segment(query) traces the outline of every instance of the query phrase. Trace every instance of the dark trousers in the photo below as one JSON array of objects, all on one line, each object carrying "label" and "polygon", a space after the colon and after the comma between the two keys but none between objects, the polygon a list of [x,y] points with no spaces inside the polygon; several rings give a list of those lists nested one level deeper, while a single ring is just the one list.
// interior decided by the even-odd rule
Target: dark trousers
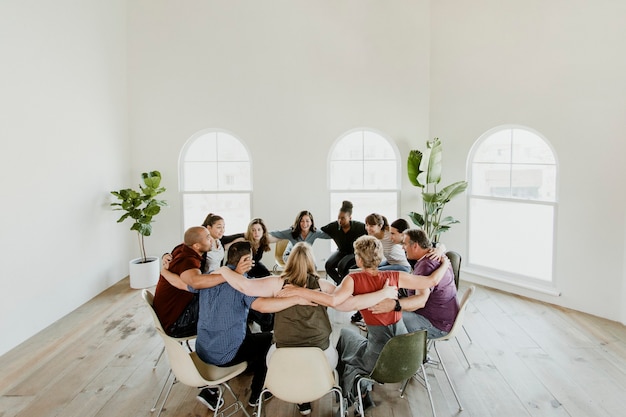
[{"label": "dark trousers", "polygon": [[328,258],[325,264],[325,268],[327,276],[331,277],[337,284],[340,284],[344,277],[349,273],[349,269],[356,266],[355,257],[353,253],[348,253],[336,251]]},{"label": "dark trousers", "polygon": [[197,328],[199,309],[199,295],[195,293],[192,300],[185,308],[185,309],[174,323],[169,328],[165,330],[168,335],[172,337],[179,338],[188,337],[197,335]]},{"label": "dark trousers", "polygon": [[272,341],[272,333],[268,332],[252,333],[248,332],[242,344],[232,361],[223,365],[224,367],[234,365],[244,361],[248,362],[248,369],[253,372],[253,377],[251,385],[251,398],[256,399],[261,393],[267,371],[266,360],[266,356]]}]

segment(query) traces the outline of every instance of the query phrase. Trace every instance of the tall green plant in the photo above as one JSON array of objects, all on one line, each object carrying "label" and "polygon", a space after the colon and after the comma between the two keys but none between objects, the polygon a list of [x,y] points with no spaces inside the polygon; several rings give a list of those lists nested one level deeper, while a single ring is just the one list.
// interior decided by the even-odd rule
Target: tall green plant
[{"label": "tall green plant", "polygon": [[439,190],[437,188],[441,180],[442,164],[442,146],[439,138],[435,138],[431,141],[427,141],[428,159],[423,161],[424,154],[418,150],[411,150],[407,160],[408,178],[413,185],[422,189],[422,195],[423,209],[422,213],[410,212],[409,216],[415,225],[423,229],[431,241],[438,242],[440,234],[450,229],[451,225],[460,222],[450,216],[442,218],[445,205],[455,197],[465,191],[467,187],[467,181],[458,181]]},{"label": "tall green plant", "polygon": [[144,239],[145,236],[150,236],[152,232],[152,227],[153,217],[160,213],[161,207],[168,206],[164,200],[155,199],[156,196],[167,190],[163,187],[160,187],[161,175],[159,171],[152,171],[150,172],[141,174],[145,186],[139,185],[139,191],[131,189],[124,189],[117,191],[111,191],[111,193],[118,198],[119,202],[111,203],[115,210],[121,210],[125,212],[117,221],[118,224],[129,218],[134,220],[130,228],[131,231],[137,231],[142,263],[148,262],[147,261]]}]

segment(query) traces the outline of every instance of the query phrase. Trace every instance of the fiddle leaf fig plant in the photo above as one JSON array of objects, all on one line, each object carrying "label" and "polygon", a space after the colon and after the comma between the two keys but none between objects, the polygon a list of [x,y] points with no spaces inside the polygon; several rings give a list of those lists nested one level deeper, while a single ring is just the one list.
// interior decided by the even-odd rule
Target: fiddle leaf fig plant
[{"label": "fiddle leaf fig plant", "polygon": [[150,172],[141,174],[145,186],[139,185],[139,190],[127,189],[111,192],[119,201],[111,204],[114,210],[121,210],[125,212],[117,221],[118,224],[130,217],[133,221],[130,230],[137,231],[142,263],[148,262],[147,261],[144,239],[145,236],[150,236],[152,232],[152,227],[153,217],[160,213],[162,207],[167,206],[166,201],[154,198],[167,190],[160,186],[161,179],[161,175],[159,171],[152,171]]},{"label": "fiddle leaf fig plant", "polygon": [[423,209],[421,213],[410,211],[409,216],[415,225],[423,229],[432,242],[438,242],[440,234],[450,229],[451,225],[460,222],[450,216],[442,217],[445,206],[451,200],[465,191],[468,185],[466,181],[459,181],[437,190],[441,180],[442,166],[442,146],[439,138],[435,138],[431,141],[427,141],[428,159],[424,159],[424,154],[419,150],[411,150],[407,160],[407,168],[409,180],[413,185],[422,189],[422,197]]}]

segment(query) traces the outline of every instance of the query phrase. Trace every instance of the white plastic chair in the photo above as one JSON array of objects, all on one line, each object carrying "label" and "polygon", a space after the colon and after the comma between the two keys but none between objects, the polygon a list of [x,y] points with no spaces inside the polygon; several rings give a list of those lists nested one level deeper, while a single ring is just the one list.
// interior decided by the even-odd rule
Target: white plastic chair
[{"label": "white plastic chair", "polygon": [[193,387],[202,388],[212,387],[218,389],[219,395],[217,403],[220,404],[225,388],[232,396],[235,402],[224,408],[215,410],[214,415],[229,416],[241,410],[246,416],[250,417],[243,404],[234,393],[228,382],[245,371],[247,367],[247,362],[243,362],[233,366],[227,367],[221,367],[205,363],[198,357],[196,352],[187,352],[183,346],[175,339],[165,334],[162,329],[156,329],[164,341],[165,347],[172,371],[175,377],[172,382],[162,403],[157,417],[160,416],[161,412],[174,384],[179,381],[186,385]]},{"label": "white plastic chair", "polygon": [[[156,329],[161,329],[165,333],[161,323],[154,309],[153,303],[154,297],[152,293],[146,289],[142,289],[142,297],[148,306],[151,315]],[[151,409],[151,413],[155,411],[158,403],[159,398],[161,397],[164,391],[172,371],[170,369],[167,376],[164,381],[160,391]],[[185,343],[187,347],[188,351],[192,351],[189,341],[195,339],[197,336],[188,336],[190,337],[178,338],[173,338],[181,344]],[[160,361],[165,350],[165,345],[161,350],[160,354],[155,362],[153,369],[155,369]]]},{"label": "white plastic chair", "polygon": [[[437,338],[429,339],[429,351],[432,346],[437,356],[437,361],[432,361],[427,362],[427,365],[440,365],[449,383],[459,407],[459,411],[463,410],[459,397],[453,385],[441,356],[437,348],[437,342],[447,341],[452,338],[456,339],[457,333],[462,330],[465,313],[469,300],[475,291],[475,286],[471,285],[465,292],[460,303],[459,310],[452,327],[450,331],[447,335]],[[470,363],[463,349],[460,349],[467,363],[469,368],[471,367]]]},{"label": "white plastic chair", "polygon": [[[319,399],[330,392],[338,393],[340,412],[340,416],[344,416],[344,404],[342,398],[342,390],[337,384],[337,375],[330,367],[323,351],[316,347],[285,347],[276,349],[270,358],[263,390],[259,398],[263,398],[265,392],[270,392],[277,398],[283,401],[300,404],[314,401]],[[259,401],[256,416],[261,417],[263,401]]]},{"label": "white plastic chair", "polygon": [[[175,376],[167,391],[157,415],[159,417],[174,384],[179,381],[186,385],[199,388],[212,387],[217,387],[219,391],[218,405],[223,397],[223,388],[227,389],[235,399],[234,403],[223,409],[216,409],[214,415],[230,416],[241,409],[246,416],[250,417],[244,406],[226,382],[245,371],[247,367],[247,361],[230,367],[220,367],[204,363],[195,352],[190,352],[181,344],[191,338],[174,338],[166,334],[153,308],[153,295],[146,289],[141,291],[143,298],[149,306],[157,332],[162,338],[164,342],[164,349],[167,353],[170,365],[170,375],[173,371]],[[169,373],[151,411],[154,412],[169,379]]]}]

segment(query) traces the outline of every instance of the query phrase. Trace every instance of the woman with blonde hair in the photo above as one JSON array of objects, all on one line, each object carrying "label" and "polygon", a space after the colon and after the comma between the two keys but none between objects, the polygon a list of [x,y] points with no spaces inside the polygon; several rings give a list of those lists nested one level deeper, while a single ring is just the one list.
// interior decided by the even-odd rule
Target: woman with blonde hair
[{"label": "woman with blonde hair", "polygon": [[[429,276],[414,275],[402,271],[386,270],[380,271],[378,267],[383,256],[383,245],[376,237],[367,235],[359,237],[354,244],[356,262],[361,271],[353,272],[346,276],[334,292],[328,294],[306,290],[295,286],[287,288],[280,294],[287,296],[299,296],[319,304],[332,306],[342,311],[350,311],[359,310],[366,322],[368,334],[367,338],[348,327],[342,328],[337,347],[340,359],[337,369],[344,394],[353,402],[356,398],[356,388],[354,384],[357,375],[370,373],[384,345],[391,337],[408,332],[402,320],[402,312],[397,301],[395,310],[386,313],[376,314],[369,310],[376,295],[389,289],[396,289],[395,294],[384,297],[397,299],[397,288],[424,289],[431,288],[438,284],[451,264],[447,258],[442,258],[442,265]],[[364,402],[365,406],[373,404],[367,393]]]}]

